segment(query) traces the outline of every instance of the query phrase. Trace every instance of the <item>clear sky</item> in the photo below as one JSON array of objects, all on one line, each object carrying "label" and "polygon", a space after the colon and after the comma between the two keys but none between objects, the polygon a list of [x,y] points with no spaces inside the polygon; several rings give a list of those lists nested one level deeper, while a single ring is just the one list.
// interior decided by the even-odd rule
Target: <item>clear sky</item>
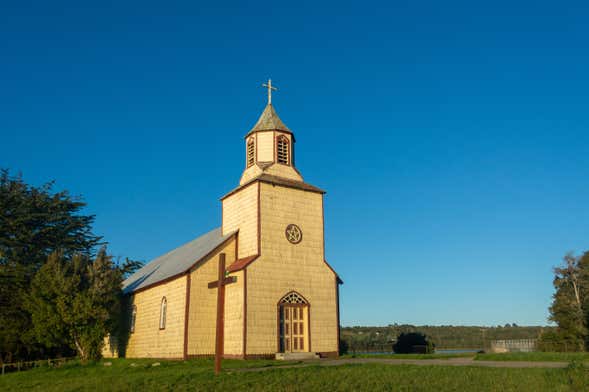
[{"label": "clear sky", "polygon": [[552,292],[552,268],[568,250],[579,252],[589,249],[589,77],[589,10],[587,2],[523,1],[405,1],[381,2],[214,2],[90,2],[1,2],[0,11],[0,166],[23,172],[24,179],[36,185],[55,178],[57,187],[85,197],[89,213],[96,214],[95,232],[104,235],[113,254],[147,261],[221,224],[220,196],[236,186],[244,166],[243,138],[265,106],[266,93],[259,85],[270,76],[279,88],[273,101],[282,119],[297,135],[297,165],[307,182],[326,189],[326,256],[345,282],[341,289],[341,316],[343,325],[430,324],[545,324]]}]

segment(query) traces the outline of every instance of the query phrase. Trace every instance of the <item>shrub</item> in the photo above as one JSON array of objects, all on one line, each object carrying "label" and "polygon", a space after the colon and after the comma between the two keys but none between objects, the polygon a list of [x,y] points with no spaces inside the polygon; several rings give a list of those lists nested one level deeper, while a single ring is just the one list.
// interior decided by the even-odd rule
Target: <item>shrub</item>
[{"label": "shrub", "polygon": [[561,331],[550,331],[542,334],[538,340],[537,347],[538,351],[551,352],[569,352],[582,351],[583,341],[577,336],[570,334],[566,334]]},{"label": "shrub", "polygon": [[412,332],[410,333],[401,333],[398,337],[396,342],[393,346],[394,352],[403,354],[414,353],[429,354],[435,352],[435,345],[425,334],[417,332]]},{"label": "shrub", "polygon": [[339,341],[339,354],[342,355],[347,354],[349,349],[348,341],[341,339]]}]

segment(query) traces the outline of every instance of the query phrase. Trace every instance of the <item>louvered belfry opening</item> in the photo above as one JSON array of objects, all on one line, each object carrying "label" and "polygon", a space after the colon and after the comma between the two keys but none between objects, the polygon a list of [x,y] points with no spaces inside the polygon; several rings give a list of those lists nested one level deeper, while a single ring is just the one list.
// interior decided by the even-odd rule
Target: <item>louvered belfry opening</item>
[{"label": "louvered belfry opening", "polygon": [[254,139],[253,137],[248,140],[247,145],[247,166],[248,168],[254,165],[255,161],[255,144]]},{"label": "louvered belfry opening", "polygon": [[279,163],[288,165],[289,163],[289,141],[287,137],[282,135],[277,138],[277,162]]}]

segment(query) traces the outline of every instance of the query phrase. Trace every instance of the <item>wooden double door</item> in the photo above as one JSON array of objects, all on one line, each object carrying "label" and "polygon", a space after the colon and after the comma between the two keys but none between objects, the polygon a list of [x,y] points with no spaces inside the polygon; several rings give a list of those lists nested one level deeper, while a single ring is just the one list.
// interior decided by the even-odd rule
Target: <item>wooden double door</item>
[{"label": "wooden double door", "polygon": [[309,351],[309,337],[308,306],[299,304],[282,304],[279,310],[279,328],[280,352],[305,352]]}]

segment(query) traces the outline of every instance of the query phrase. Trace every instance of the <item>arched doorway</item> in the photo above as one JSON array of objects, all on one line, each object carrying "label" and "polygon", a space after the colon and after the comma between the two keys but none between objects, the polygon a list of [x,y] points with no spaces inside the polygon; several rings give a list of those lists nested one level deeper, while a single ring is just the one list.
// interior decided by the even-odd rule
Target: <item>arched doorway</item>
[{"label": "arched doorway", "polygon": [[309,318],[309,311],[310,305],[306,299],[296,292],[292,291],[287,294],[279,301],[278,308],[278,321],[279,352],[310,352]]}]

